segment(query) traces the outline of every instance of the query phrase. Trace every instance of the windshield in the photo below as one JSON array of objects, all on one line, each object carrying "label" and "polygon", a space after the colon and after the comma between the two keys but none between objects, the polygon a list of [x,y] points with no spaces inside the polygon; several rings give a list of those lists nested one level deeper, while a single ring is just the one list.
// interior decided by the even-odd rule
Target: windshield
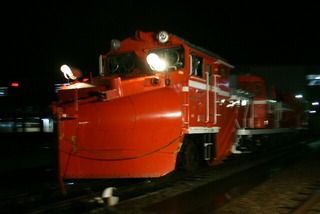
[{"label": "windshield", "polygon": [[[107,73],[110,75],[114,74],[127,76],[139,71],[140,74],[151,74],[155,72],[149,67],[145,59],[138,58],[134,52],[129,52],[131,53],[127,53],[115,55],[109,55],[106,59]],[[184,49],[181,47],[175,47],[173,48],[160,49],[152,50],[148,53],[153,53],[157,55],[161,59],[166,61],[166,69],[176,69],[184,67]]]},{"label": "windshield", "polygon": [[126,74],[132,72],[133,68],[135,68],[137,63],[137,56],[133,53],[127,53],[125,54],[108,56],[107,60],[106,58],[107,65],[107,69],[109,74]]},{"label": "windshield", "polygon": [[153,53],[157,55],[160,59],[165,61],[167,66],[167,69],[175,69],[182,68],[184,65],[184,58],[185,60],[184,53],[184,49],[181,47],[174,47],[176,48],[171,48],[154,50],[150,51],[149,54]]}]

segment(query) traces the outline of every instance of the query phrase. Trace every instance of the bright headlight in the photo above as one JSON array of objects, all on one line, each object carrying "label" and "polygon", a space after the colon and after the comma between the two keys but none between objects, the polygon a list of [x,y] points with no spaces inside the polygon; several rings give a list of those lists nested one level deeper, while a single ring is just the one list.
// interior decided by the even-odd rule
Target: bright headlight
[{"label": "bright headlight", "polygon": [[165,70],[167,66],[165,61],[158,57],[160,56],[156,55],[158,54],[152,53],[148,55],[146,59],[152,70],[160,71],[164,71]]},{"label": "bright headlight", "polygon": [[71,68],[65,64],[61,66],[60,69],[63,73],[65,78],[68,79],[76,80],[76,79],[81,77],[82,76],[82,72],[79,69]]}]

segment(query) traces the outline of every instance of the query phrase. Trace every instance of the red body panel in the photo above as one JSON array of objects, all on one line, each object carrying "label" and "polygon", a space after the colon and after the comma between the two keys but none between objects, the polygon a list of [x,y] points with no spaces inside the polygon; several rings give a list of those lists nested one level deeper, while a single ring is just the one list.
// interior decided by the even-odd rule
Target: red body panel
[{"label": "red body panel", "polygon": [[[176,93],[167,87],[162,89],[135,95],[120,98],[115,100],[103,102],[92,102],[79,105],[76,119],[68,119],[60,121],[60,137],[62,137],[60,144],[60,174],[65,178],[97,178],[120,177],[150,177],[161,176],[174,169],[176,156],[182,139],[181,130],[181,106]],[[73,111],[73,106],[71,105],[69,110]],[[64,112],[68,112],[67,108]]]}]

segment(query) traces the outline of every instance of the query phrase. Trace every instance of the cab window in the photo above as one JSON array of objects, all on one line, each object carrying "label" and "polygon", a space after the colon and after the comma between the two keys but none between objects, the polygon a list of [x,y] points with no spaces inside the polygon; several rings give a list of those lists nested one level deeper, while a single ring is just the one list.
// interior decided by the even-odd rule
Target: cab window
[{"label": "cab window", "polygon": [[192,66],[191,70],[192,70],[191,74],[201,77],[203,77],[204,72],[203,71],[203,58],[199,57],[200,56],[191,55],[192,61]]}]

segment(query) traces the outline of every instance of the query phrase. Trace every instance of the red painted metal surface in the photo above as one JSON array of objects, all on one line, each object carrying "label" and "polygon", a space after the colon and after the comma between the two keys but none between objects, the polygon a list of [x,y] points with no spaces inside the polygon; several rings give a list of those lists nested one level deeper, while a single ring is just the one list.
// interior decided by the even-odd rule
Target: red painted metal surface
[{"label": "red painted metal surface", "polygon": [[[120,177],[159,177],[174,169],[177,152],[182,139],[181,122],[181,107],[176,93],[172,89],[166,88],[153,91],[120,98],[109,102],[90,102],[78,106],[77,117],[73,119],[60,120],[60,164],[61,176],[65,178],[97,178]],[[72,104],[70,108],[71,113],[74,107]],[[69,112],[67,107],[64,112]]]}]

